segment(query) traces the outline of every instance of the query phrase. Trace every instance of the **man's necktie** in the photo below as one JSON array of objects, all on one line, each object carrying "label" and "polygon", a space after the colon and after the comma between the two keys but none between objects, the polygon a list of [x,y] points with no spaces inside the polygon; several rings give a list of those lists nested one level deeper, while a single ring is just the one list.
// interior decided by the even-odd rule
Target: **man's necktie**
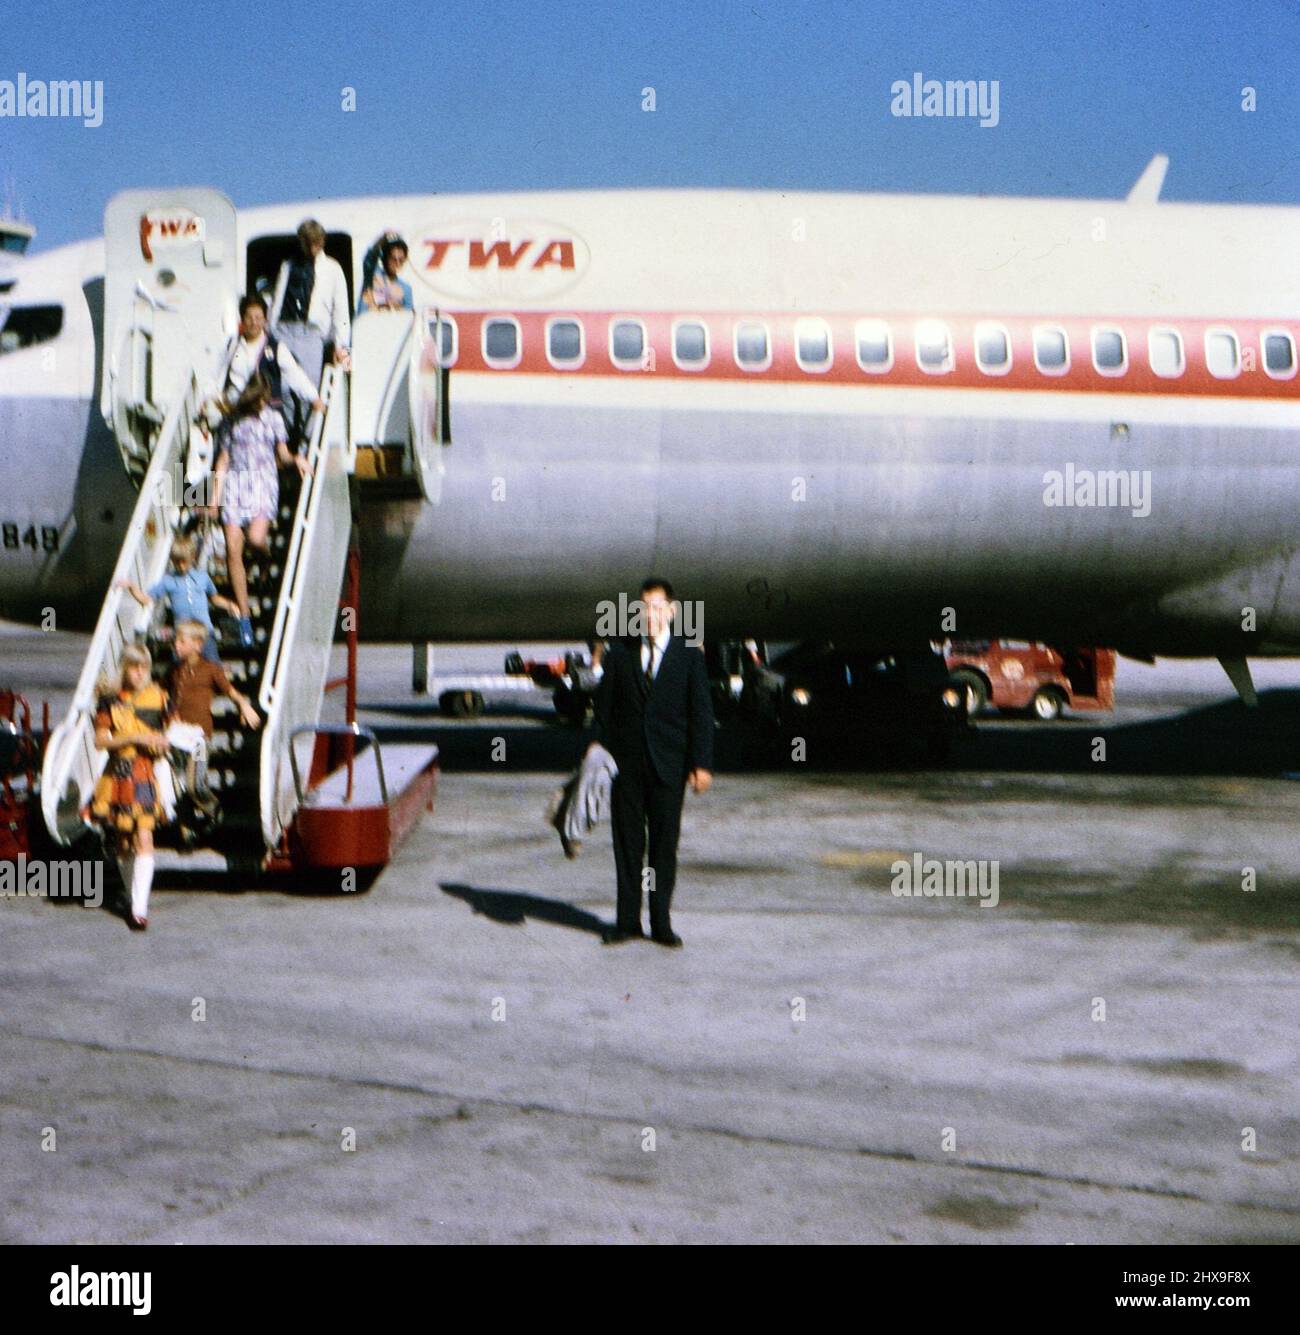
[{"label": "man's necktie", "polygon": [[648,687],[652,686],[654,678],[655,650],[655,641],[651,638],[647,638],[648,653],[644,675],[646,686]]},{"label": "man's necktie", "polygon": [[300,259],[294,263],[290,271],[288,287],[285,304],[286,310],[283,316],[287,321],[307,323],[314,285],[315,271],[314,261]]}]

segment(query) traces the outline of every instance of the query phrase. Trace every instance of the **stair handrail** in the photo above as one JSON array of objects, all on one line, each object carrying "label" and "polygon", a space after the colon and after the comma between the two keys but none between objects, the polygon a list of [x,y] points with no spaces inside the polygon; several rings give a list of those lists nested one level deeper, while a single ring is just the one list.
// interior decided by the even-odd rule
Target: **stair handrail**
[{"label": "stair handrail", "polygon": [[325,459],[329,446],[326,429],[333,408],[340,370],[332,365],[325,368],[318,390],[325,409],[315,415],[306,453],[308,471],[303,478],[293,525],[285,554],[285,562],[275,616],[268,640],[258,697],[269,730],[271,711],[275,709],[283,685],[282,676],[289,666],[284,651],[296,627],[305,568],[301,558],[302,549],[314,523],[319,504]]},{"label": "stair handrail", "polygon": [[129,473],[139,468],[142,458],[146,463],[152,453],[148,442],[139,440],[131,429],[130,413],[139,411],[148,401],[149,362],[152,356],[152,344],[155,332],[154,307],[137,297],[132,306],[130,315],[118,333],[108,365],[108,380],[105,397],[105,417],[112,430]]},{"label": "stair handrail", "polygon": [[[366,739],[371,743],[376,763],[381,804],[387,807],[389,799],[379,740],[373,729],[356,723],[324,723],[318,722],[300,725],[290,733],[290,743],[301,734],[347,736],[357,740]],[[296,751],[291,744],[289,752],[292,772],[298,804],[302,806],[309,801],[310,795],[304,788]],[[352,771],[356,757],[355,748],[345,763],[349,771],[346,802],[351,803],[353,790]]]},{"label": "stair handrail", "polygon": [[[160,429],[119,554],[69,710],[49,739],[42,769],[41,808],[49,834],[62,845],[82,822],[60,821],[60,809],[68,783],[78,782],[77,811],[88,801],[94,782],[106,764],[107,754],[94,748],[93,727],[97,682],[120,669],[122,651],[147,614],[118,583],[127,579],[144,589],[157,582],[166,569],[184,494],[184,461],[192,426],[198,418],[202,397],[197,374],[192,368],[183,377]],[[124,600],[130,600],[126,625],[123,621]]]},{"label": "stair handrail", "polygon": [[259,745],[258,798],[263,838],[267,849],[277,846],[297,807],[284,751],[297,745],[290,734],[296,725],[319,719],[338,614],[338,596],[350,531],[349,478],[344,466],[348,434],[348,381],[340,370],[329,366],[321,378],[320,395],[325,407],[314,420],[306,454],[308,464],[284,555],[284,568],[258,695],[265,716]]}]

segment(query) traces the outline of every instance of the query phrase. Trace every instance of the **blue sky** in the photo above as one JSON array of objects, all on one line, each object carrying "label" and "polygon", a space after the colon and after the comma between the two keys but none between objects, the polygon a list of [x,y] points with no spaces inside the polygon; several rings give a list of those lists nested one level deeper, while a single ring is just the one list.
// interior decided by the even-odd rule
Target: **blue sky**
[{"label": "blue sky", "polygon": [[[4,11],[0,79],[101,79],[105,122],[94,130],[66,120],[0,118],[0,169],[45,246],[100,232],[103,205],[118,188],[183,182],[218,186],[241,205],[359,194],[582,187],[700,186],[1121,196],[1155,151],[1171,154],[1166,199],[1285,203],[1300,202],[1300,5],[1296,0],[994,3],[644,2],[461,5],[367,0],[174,6],[128,0],[52,0]],[[983,129],[970,119],[901,119],[890,115],[890,85],[917,72],[938,79],[998,79],[1000,124]],[[340,110],[343,86],[356,88],[356,111]],[[1245,85],[1257,89],[1257,110],[1240,109]],[[645,86],[655,88],[656,111],[640,109]]]}]

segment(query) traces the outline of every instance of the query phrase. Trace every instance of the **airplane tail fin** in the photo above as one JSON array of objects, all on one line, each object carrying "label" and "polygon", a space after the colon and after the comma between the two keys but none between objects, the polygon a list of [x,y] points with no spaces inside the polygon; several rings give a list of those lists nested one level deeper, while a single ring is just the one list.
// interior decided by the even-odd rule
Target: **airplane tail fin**
[{"label": "airplane tail fin", "polygon": [[1158,202],[1169,163],[1169,157],[1164,154],[1156,154],[1152,159],[1129,191],[1125,201],[1131,204],[1154,204]]}]

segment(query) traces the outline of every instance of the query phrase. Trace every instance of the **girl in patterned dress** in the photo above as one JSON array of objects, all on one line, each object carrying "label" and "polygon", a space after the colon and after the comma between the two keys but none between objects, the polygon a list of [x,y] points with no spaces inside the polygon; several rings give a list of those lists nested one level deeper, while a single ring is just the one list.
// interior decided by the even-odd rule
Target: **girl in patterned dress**
[{"label": "girl in patterned dress", "polygon": [[269,529],[278,512],[279,494],[277,464],[296,465],[303,477],[308,473],[307,459],[289,452],[283,415],[271,405],[271,387],[264,378],[255,375],[245,387],[224,427],[221,448],[214,470],[213,511],[219,508],[226,538],[228,574],[239,613],[240,640],[245,648],[254,645],[244,553],[245,544],[261,555],[269,549]]},{"label": "girl in patterned dress", "polygon": [[95,722],[95,747],[110,752],[106,769],[96,784],[91,805],[91,816],[103,826],[106,844],[116,851],[125,884],[130,887],[131,902],[126,921],[132,930],[145,930],[154,868],[153,830],[162,813],[154,772],[154,757],[165,753],[168,744],[161,728],[167,706],[166,693],[151,680],[151,656],[143,646],[130,645],[123,652],[120,682],[99,696]]}]

